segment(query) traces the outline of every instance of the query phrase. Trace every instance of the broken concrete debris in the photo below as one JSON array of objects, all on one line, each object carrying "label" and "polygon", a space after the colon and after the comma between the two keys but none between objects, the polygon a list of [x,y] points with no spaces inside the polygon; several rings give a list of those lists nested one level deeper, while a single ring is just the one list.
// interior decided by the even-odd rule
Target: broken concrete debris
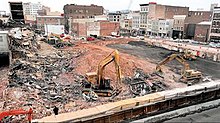
[{"label": "broken concrete debris", "polygon": [[154,81],[149,79],[151,79],[151,75],[144,73],[143,70],[139,69],[136,69],[136,70],[133,77],[125,79],[125,81],[128,85],[129,84],[130,91],[136,96],[139,96],[148,94],[154,92],[162,91],[166,89],[166,85],[163,82],[159,81]]}]

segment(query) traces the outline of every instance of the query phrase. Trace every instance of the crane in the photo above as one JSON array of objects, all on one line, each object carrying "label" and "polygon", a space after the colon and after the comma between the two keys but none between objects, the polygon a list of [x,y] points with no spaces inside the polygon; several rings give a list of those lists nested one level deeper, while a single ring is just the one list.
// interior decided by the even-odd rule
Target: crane
[{"label": "crane", "polygon": [[195,80],[200,80],[202,76],[202,73],[200,71],[196,71],[190,68],[189,64],[186,61],[182,56],[181,54],[173,54],[167,57],[159,63],[156,67],[156,72],[160,72],[160,73],[162,72],[161,67],[163,65],[175,59],[184,66],[182,70],[181,75],[180,81],[187,82],[188,84],[188,81]]},{"label": "crane", "polygon": [[[120,87],[122,75],[121,73],[121,69],[119,63],[119,54],[118,50],[115,50],[112,52],[102,60],[100,62],[98,65],[98,69],[97,72],[94,72],[86,73],[86,80],[88,81],[89,85],[87,88],[89,87],[93,89],[95,93],[100,96],[111,96],[115,93],[120,93],[121,85]],[[112,62],[116,63],[115,64],[116,76],[117,76],[116,87],[117,88],[113,89],[110,83],[111,80],[108,78],[104,77],[104,70],[107,65],[111,63]],[[86,92],[85,90],[84,92]]]}]

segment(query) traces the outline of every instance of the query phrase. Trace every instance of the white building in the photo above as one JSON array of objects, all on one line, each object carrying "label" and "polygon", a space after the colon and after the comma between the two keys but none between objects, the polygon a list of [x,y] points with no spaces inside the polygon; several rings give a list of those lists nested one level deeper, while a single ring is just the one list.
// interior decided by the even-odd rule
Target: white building
[{"label": "white building", "polygon": [[149,4],[140,4],[141,11],[140,12],[140,17],[141,15],[140,20],[140,28],[145,29],[147,29],[148,15],[149,8]]},{"label": "white building", "polygon": [[138,30],[140,27],[140,20],[141,16],[139,11],[134,11],[132,14],[132,29],[134,29]]},{"label": "white building", "polygon": [[24,15],[38,15],[38,10],[42,10],[42,6],[44,6],[42,4],[38,2],[39,3],[33,3],[29,2],[27,3],[23,3]]},{"label": "white building", "polygon": [[108,17],[107,17],[109,21],[116,22],[120,22],[121,18],[121,13],[119,12],[110,12],[109,14],[108,12]]},{"label": "white building", "polygon": [[158,19],[154,20],[150,20],[151,25],[149,29],[147,30],[149,30],[148,35],[155,36],[166,37],[170,37],[172,36],[172,32],[174,20],[172,19]]}]

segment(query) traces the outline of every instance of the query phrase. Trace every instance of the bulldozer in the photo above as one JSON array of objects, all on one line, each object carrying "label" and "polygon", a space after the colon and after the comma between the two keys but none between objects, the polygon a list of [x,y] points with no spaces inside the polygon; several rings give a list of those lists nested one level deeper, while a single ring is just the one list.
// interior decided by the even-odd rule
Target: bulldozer
[{"label": "bulldozer", "polygon": [[[86,84],[84,91],[83,89],[83,93],[88,93],[90,89],[95,92],[98,96],[102,96],[109,97],[115,96],[119,94],[121,90],[121,76],[122,78],[121,69],[119,63],[119,54],[118,50],[115,50],[102,60],[100,62],[98,65],[98,69],[97,72],[94,72],[86,73],[87,86]],[[116,63],[115,64],[116,75],[117,77],[116,88],[113,88],[111,85],[111,80],[108,78],[104,77],[104,70],[107,65],[111,63],[112,62]]]},{"label": "bulldozer", "polygon": [[190,68],[189,64],[186,61],[181,54],[173,54],[167,57],[159,63],[156,67],[156,73],[160,73],[159,74],[163,73],[161,69],[161,66],[175,59],[184,66],[181,72],[181,76],[179,80],[180,81],[188,84],[192,83],[192,84],[196,82],[196,81],[200,81],[202,77],[202,73],[201,72]]}]

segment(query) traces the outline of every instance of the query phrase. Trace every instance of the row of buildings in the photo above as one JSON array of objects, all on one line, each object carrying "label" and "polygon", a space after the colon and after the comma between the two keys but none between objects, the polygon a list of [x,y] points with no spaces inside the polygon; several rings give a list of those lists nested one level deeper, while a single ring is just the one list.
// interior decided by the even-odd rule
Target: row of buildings
[{"label": "row of buildings", "polygon": [[44,30],[45,25],[64,25],[67,33],[78,36],[87,36],[91,35],[104,36],[115,34],[116,35],[120,34],[121,35],[134,36],[139,35],[156,36],[163,37],[182,38],[193,39],[199,41],[212,41],[219,42],[220,26],[219,17],[219,8],[217,4],[212,4],[210,11],[190,11],[188,7],[175,6],[165,5],[158,4],[154,2],[151,2],[147,4],[140,4],[140,11],[128,11],[130,10],[123,11],[109,12],[105,11],[102,6],[94,5],[84,5],[68,4],[63,7],[64,13],[55,12],[51,12],[49,7],[44,6],[39,3],[23,3],[23,9],[25,17],[25,22],[35,26],[40,29]]}]

